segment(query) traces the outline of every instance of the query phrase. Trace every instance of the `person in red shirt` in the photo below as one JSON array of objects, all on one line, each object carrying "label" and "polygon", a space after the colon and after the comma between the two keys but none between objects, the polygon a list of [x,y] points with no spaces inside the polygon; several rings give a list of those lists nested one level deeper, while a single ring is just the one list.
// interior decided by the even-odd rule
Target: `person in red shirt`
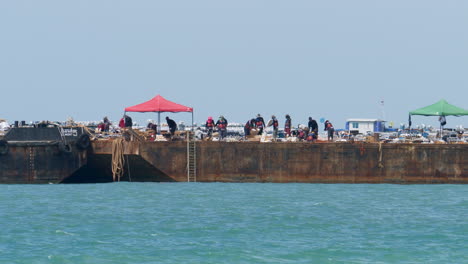
[{"label": "person in red shirt", "polygon": [[258,129],[258,135],[262,135],[263,131],[264,126],[265,128],[265,123],[263,117],[259,114],[258,113],[256,120],[256,126]]},{"label": "person in red shirt", "polygon": [[211,138],[210,137],[212,136],[215,125],[215,123],[212,117],[210,116],[206,122],[205,127],[207,130],[207,137]]},{"label": "person in red shirt", "polygon": [[325,125],[325,129],[323,130],[326,130],[328,134],[328,141],[333,141],[334,133],[334,128],[331,122],[328,121],[330,120],[326,120],[324,124]]},{"label": "person in red shirt", "polygon": [[215,125],[217,126],[219,133],[220,138],[218,139],[223,140],[227,135],[227,127],[228,123],[224,116],[220,116],[218,121],[217,121]]}]

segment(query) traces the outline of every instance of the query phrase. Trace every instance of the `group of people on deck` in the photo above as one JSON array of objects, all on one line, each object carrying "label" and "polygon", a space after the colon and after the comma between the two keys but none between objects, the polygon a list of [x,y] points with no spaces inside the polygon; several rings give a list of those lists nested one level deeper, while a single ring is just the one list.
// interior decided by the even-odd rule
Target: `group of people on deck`
[{"label": "group of people on deck", "polygon": [[207,137],[212,137],[215,128],[217,128],[218,129],[219,135],[220,140],[224,139],[227,135],[227,131],[228,121],[221,115],[217,121],[216,120],[216,124],[211,116],[209,117],[208,118],[205,124],[205,127],[207,131]]},{"label": "group of people on deck", "polygon": [[[252,134],[252,130],[256,130],[256,135],[263,135],[265,127],[272,127],[273,131],[272,136],[272,141],[277,141],[278,136],[279,124],[278,120],[275,115],[271,115],[271,120],[266,124],[263,117],[259,114],[255,117],[247,121],[244,126],[244,130],[245,138],[248,138]],[[315,142],[318,137],[318,123],[311,117],[309,117],[308,126],[306,130],[301,130],[297,132],[292,130],[292,121],[290,115],[285,116],[284,132],[286,138],[294,136],[297,137],[301,140],[305,140]],[[227,127],[228,123],[224,116],[220,116],[217,122],[215,123],[212,117],[209,117],[205,124],[205,127],[207,131],[207,136],[211,137],[215,128],[217,128],[219,133],[219,139],[222,140],[227,136]],[[333,141],[334,127],[330,121],[326,120],[324,124],[324,130],[327,131],[328,137],[328,141]]]},{"label": "group of people on deck", "polygon": [[[256,131],[256,135],[263,135],[266,127],[272,127],[272,141],[277,141],[279,128],[279,122],[275,115],[272,115],[268,123],[266,123],[263,117],[259,114],[255,118],[249,119],[244,126],[245,139],[253,134],[252,131]],[[309,119],[307,129],[300,129],[294,132],[290,115],[285,115],[284,130],[285,138],[296,137],[300,140],[305,140],[314,142],[317,140],[319,131],[318,124],[311,116]],[[205,126],[208,139],[212,137],[215,130],[219,133],[219,139],[222,140],[226,139],[227,133],[228,121],[222,114],[215,123],[214,119],[210,116],[206,121]],[[328,119],[324,123],[324,130],[327,131],[328,137],[328,141],[333,141],[334,132],[334,128],[332,124]],[[133,123],[131,117],[124,115],[119,122],[120,129],[132,127]],[[166,122],[169,128],[169,132],[172,139],[178,127],[176,122],[168,117],[166,117]],[[98,126],[99,130],[105,132],[109,130],[111,123],[107,117],[104,117],[103,121]],[[157,133],[157,125],[154,121],[150,120],[148,124],[147,128]]]},{"label": "group of people on deck", "polygon": [[[129,116],[125,114],[120,120],[118,125],[120,129],[132,128],[133,124],[132,118]],[[109,132],[109,129],[112,124],[107,117],[104,117],[102,122],[99,123],[97,127],[98,131],[103,132]],[[177,128],[177,123],[173,120],[168,117],[166,117],[166,122],[169,128],[169,132],[171,139],[174,135]],[[154,132],[155,135],[158,132],[157,125],[153,120],[148,120],[148,122],[147,129],[148,129]]]}]

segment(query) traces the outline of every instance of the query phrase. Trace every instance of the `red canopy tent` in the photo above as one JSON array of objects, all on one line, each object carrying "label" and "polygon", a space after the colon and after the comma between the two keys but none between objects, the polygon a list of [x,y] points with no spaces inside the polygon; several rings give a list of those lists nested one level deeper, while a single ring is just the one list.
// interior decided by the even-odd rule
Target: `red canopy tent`
[{"label": "red canopy tent", "polygon": [[158,131],[160,131],[160,113],[163,112],[192,112],[192,130],[193,128],[193,108],[178,104],[168,100],[159,95],[158,95],[150,100],[140,104],[125,108],[125,112],[158,112]]}]

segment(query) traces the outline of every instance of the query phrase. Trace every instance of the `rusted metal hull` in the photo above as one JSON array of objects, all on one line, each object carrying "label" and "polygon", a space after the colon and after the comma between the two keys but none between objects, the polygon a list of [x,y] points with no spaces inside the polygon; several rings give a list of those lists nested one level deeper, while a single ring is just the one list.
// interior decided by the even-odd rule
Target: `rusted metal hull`
[{"label": "rusted metal hull", "polygon": [[37,183],[41,184],[48,183],[59,183],[72,174],[87,163],[87,151],[80,150],[73,146],[65,152],[60,147],[59,142],[26,142],[8,142],[8,152],[0,155],[0,183],[15,184]]},{"label": "rusted metal hull", "polygon": [[[196,142],[197,182],[266,182],[289,183],[295,182],[308,183],[388,183],[411,184],[448,183],[463,184],[468,183],[468,144],[392,144],[360,143],[269,143],[247,142]],[[126,142],[124,147],[126,160],[125,171],[121,180],[138,181],[187,181],[187,142]],[[65,182],[103,182],[112,181],[111,161],[112,153],[112,141],[97,141],[92,143],[92,149],[88,159],[88,163]]]}]

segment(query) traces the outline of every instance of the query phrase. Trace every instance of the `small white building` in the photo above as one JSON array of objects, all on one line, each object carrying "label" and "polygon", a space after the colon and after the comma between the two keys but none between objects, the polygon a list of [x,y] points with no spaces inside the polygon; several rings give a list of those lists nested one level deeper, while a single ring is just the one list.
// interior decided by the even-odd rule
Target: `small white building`
[{"label": "small white building", "polygon": [[350,118],[352,119],[347,119],[346,124],[346,130],[347,130],[351,133],[356,133],[365,134],[377,132],[384,132],[385,130],[385,121],[384,121],[380,119],[370,119]]}]

